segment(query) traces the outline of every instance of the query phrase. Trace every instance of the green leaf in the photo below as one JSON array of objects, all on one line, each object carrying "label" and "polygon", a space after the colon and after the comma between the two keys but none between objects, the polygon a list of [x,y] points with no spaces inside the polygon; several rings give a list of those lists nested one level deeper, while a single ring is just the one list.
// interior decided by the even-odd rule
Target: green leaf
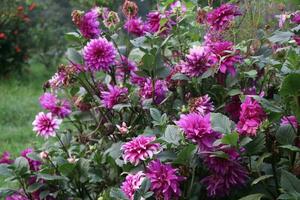
[{"label": "green leaf", "polygon": [[176,164],[179,164],[186,165],[190,160],[194,154],[196,149],[196,145],[190,144],[188,145],[181,150],[177,156],[177,159],[172,163]]},{"label": "green leaf", "polygon": [[161,116],[161,112],[155,108],[150,108],[150,114],[153,120],[158,121],[156,122],[160,122]]},{"label": "green leaf", "polygon": [[300,152],[300,148],[292,145],[283,145],[278,147],[289,150],[295,152]]},{"label": "green leaf", "polygon": [[234,125],[233,121],[232,121],[226,116],[222,114],[218,113],[211,113],[211,125],[213,130],[224,134],[227,134],[232,132],[233,125]]},{"label": "green leaf", "polygon": [[297,192],[300,193],[300,181],[296,176],[285,170],[282,170],[281,175],[281,186],[285,191],[293,193],[293,192]]},{"label": "green leaf", "polygon": [[67,58],[72,62],[74,63],[81,64],[83,63],[82,58],[82,56],[73,48],[68,48],[66,54]]},{"label": "green leaf", "polygon": [[284,79],[280,90],[280,94],[283,96],[286,96],[291,95],[295,96],[299,95],[300,89],[300,74],[288,74]]},{"label": "green leaf", "polygon": [[40,173],[40,174],[37,175],[38,179],[47,180],[51,181],[54,180],[66,180],[66,178],[62,176],[55,175],[45,174]]},{"label": "green leaf", "polygon": [[265,196],[265,195],[261,193],[256,193],[258,194],[252,194],[239,199],[240,200],[259,200]]},{"label": "green leaf", "polygon": [[255,78],[257,75],[257,71],[255,70],[251,70],[247,72],[245,72],[243,73],[247,75],[247,77],[251,78]]},{"label": "green leaf", "polygon": [[145,53],[138,48],[133,48],[135,49],[132,49],[128,57],[129,59],[135,61],[136,63],[140,63],[142,59],[145,54]]},{"label": "green leaf", "polygon": [[80,45],[81,41],[80,34],[76,32],[70,32],[65,34],[65,39],[70,42],[72,42],[79,43]]},{"label": "green leaf", "polygon": [[257,95],[249,95],[256,100],[261,104],[263,108],[272,112],[278,113],[282,113],[283,112],[282,108],[278,106],[274,103],[268,100]]},{"label": "green leaf", "polygon": [[234,96],[242,93],[240,89],[233,89],[229,91],[228,94],[230,96]]},{"label": "green leaf", "polygon": [[116,159],[120,157],[122,153],[121,150],[120,150],[123,143],[121,142],[117,142],[119,143],[113,143],[110,148],[105,151],[105,155],[107,153],[114,159]]},{"label": "green leaf", "polygon": [[5,197],[11,195],[16,192],[16,190],[9,188],[0,188],[0,197]]},{"label": "green leaf", "polygon": [[18,157],[17,159],[16,157],[14,164],[17,170],[21,172],[25,172],[29,170],[29,164],[27,159],[23,157]]},{"label": "green leaf", "polygon": [[274,32],[273,36],[272,36],[268,38],[270,42],[274,43],[278,43],[282,44],[283,43],[288,42],[293,34],[294,33],[289,32],[278,31]]},{"label": "green leaf", "polygon": [[184,74],[180,73],[176,73],[176,74],[172,76],[172,80],[189,80],[189,78]]},{"label": "green leaf", "polygon": [[224,135],[224,136],[221,140],[223,144],[226,144],[231,145],[235,147],[237,146],[238,142],[239,134],[236,132],[233,133]]},{"label": "green leaf", "polygon": [[11,169],[8,168],[9,165],[5,164],[0,164],[0,176],[7,177],[12,176],[13,175]]},{"label": "green leaf", "polygon": [[117,200],[128,200],[128,199],[121,189],[119,188],[112,188],[110,191],[110,197],[111,197]]},{"label": "green leaf", "polygon": [[254,180],[253,181],[251,184],[252,185],[254,185],[269,178],[273,177],[273,175],[265,175],[261,176]]},{"label": "green leaf", "polygon": [[167,142],[175,145],[179,145],[180,135],[180,131],[177,126],[173,125],[168,125],[165,131],[164,135],[162,139]]},{"label": "green leaf", "polygon": [[282,145],[286,145],[293,144],[294,141],[296,137],[296,134],[292,126],[290,125],[286,125],[284,126],[280,126],[276,133],[276,140]]},{"label": "green leaf", "polygon": [[246,153],[249,155],[254,155],[263,151],[265,147],[265,135],[263,134],[258,134],[252,141],[245,145]]}]

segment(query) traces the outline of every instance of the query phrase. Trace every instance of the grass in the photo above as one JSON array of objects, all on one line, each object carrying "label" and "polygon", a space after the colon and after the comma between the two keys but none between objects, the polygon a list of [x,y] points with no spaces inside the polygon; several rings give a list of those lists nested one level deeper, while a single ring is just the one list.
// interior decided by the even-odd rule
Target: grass
[{"label": "grass", "polygon": [[18,156],[22,150],[28,147],[33,147],[38,146],[42,141],[40,138],[36,137],[34,132],[32,130],[32,122],[35,116],[41,109],[39,106],[38,99],[43,92],[42,85],[50,77],[52,73],[46,70],[42,64],[31,63],[29,68],[25,74],[20,78],[16,78],[0,79],[0,86],[1,95],[0,100],[0,154],[4,151],[9,151],[12,155],[14,157]]}]

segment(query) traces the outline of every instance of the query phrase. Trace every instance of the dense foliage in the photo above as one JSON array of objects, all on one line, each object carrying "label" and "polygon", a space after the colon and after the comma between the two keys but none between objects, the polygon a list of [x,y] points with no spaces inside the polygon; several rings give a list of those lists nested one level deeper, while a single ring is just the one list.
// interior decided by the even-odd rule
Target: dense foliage
[{"label": "dense foliage", "polygon": [[72,12],[72,19],[78,30],[65,35],[71,46],[67,52],[68,65],[60,65],[58,70],[44,86],[45,92],[39,99],[42,110],[33,121],[33,130],[41,137],[45,137],[45,143],[41,149],[25,149],[18,158],[12,160],[8,152],[4,153],[0,161],[0,174],[7,177],[6,181],[14,181],[20,185],[18,189],[2,188],[0,194],[8,199],[131,199],[237,199],[248,200],[271,199],[300,199],[299,160],[300,83],[299,62],[300,12],[283,12],[279,17],[279,26],[262,29],[256,26],[257,34],[254,38],[243,38],[240,31],[248,7],[227,3],[214,8],[210,5],[200,8],[195,1],[163,1],[144,18],[139,17],[139,7],[136,3],[126,0],[122,6],[123,17],[105,7],[95,7],[85,12],[77,10]]},{"label": "dense foliage", "polygon": [[0,13],[0,75],[5,75],[10,72],[15,71],[20,72],[26,63],[28,59],[29,54],[28,50],[33,44],[32,36],[30,38],[30,32],[32,23],[29,14],[35,10],[35,4],[33,3],[29,5],[22,3],[18,3],[14,1],[8,1],[4,0],[1,4]]}]

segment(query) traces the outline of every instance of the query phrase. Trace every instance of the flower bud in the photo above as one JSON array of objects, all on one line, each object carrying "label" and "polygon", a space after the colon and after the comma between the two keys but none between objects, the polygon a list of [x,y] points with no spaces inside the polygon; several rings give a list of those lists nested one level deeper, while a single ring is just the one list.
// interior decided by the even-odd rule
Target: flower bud
[{"label": "flower bud", "polygon": [[40,151],[39,157],[42,159],[47,159],[49,156],[48,152],[44,151],[42,151],[41,153]]},{"label": "flower bud", "polygon": [[136,16],[138,12],[138,7],[136,3],[131,1],[125,0],[124,5],[123,3],[123,8],[122,10],[124,15],[129,18],[132,18]]}]

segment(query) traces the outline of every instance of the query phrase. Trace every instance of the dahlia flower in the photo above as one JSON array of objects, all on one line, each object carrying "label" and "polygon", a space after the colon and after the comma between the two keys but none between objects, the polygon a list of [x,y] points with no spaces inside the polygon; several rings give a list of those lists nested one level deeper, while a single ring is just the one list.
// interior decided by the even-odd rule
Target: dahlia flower
[{"label": "dahlia flower", "polygon": [[178,174],[177,169],[171,168],[173,167],[169,164],[164,164],[162,163],[158,160],[154,160],[149,163],[147,167],[147,171],[146,175],[149,179],[151,183],[151,189],[154,193],[157,199],[165,199],[163,200],[177,199],[181,196],[180,183],[180,182],[184,180],[185,178],[179,175]]},{"label": "dahlia flower", "polygon": [[138,7],[136,3],[131,1],[126,0],[123,5],[122,10],[124,15],[128,18],[132,18],[136,16],[138,12]]},{"label": "dahlia flower", "polygon": [[298,129],[299,124],[298,123],[297,118],[295,116],[291,115],[292,116],[284,116],[281,120],[281,121],[280,125],[282,126],[291,125],[296,129]]},{"label": "dahlia flower", "polygon": [[117,80],[123,82],[124,80],[127,76],[131,77],[131,74],[138,70],[135,62],[130,60],[126,57],[122,55],[122,57],[118,60],[116,62],[116,76]]},{"label": "dahlia flower", "polygon": [[156,136],[145,136],[141,135],[124,144],[121,148],[123,152],[123,158],[125,163],[129,162],[134,165],[137,166],[140,162],[145,160],[149,158],[150,160],[153,156],[153,155],[157,154],[161,151],[161,147],[159,143],[152,143],[156,140]]},{"label": "dahlia flower", "polygon": [[134,194],[140,187],[145,177],[145,174],[141,171],[140,171],[135,174],[128,174],[125,179],[123,183],[122,184],[121,188],[125,195],[131,200],[135,199],[134,198]]},{"label": "dahlia flower", "polygon": [[296,24],[300,24],[300,12],[299,11],[295,12],[293,15],[292,13],[291,22],[292,22]]},{"label": "dahlia flower", "polygon": [[105,26],[106,27],[108,28],[115,27],[120,21],[118,14],[119,13],[113,12],[115,11],[110,11],[106,17],[104,18],[103,22]]},{"label": "dahlia flower", "polygon": [[65,99],[61,100],[57,99],[58,98],[54,95],[50,93],[46,92],[41,96],[39,100],[42,107],[43,108],[48,110],[53,114],[62,118],[67,117],[71,112],[71,107],[70,103],[66,100]]},{"label": "dahlia flower", "polygon": [[179,120],[174,122],[179,128],[183,130],[185,137],[193,142],[198,144],[200,148],[200,151],[204,151],[209,150],[212,148],[213,143],[220,135],[212,130],[211,125],[210,118],[210,114],[207,114],[203,116],[197,113],[189,113],[191,114],[181,115]]},{"label": "dahlia flower", "polygon": [[97,39],[93,39],[84,47],[83,52],[83,57],[85,61],[86,67],[89,71],[97,71],[102,70],[107,71],[109,68],[112,63],[113,65],[116,55],[116,50],[112,43],[108,41],[104,38],[99,38]]},{"label": "dahlia flower", "polygon": [[237,131],[242,135],[252,136],[256,136],[257,130],[264,119],[265,117],[265,112],[257,101],[248,96],[247,96],[245,101],[241,104],[241,108],[239,121],[237,125]]},{"label": "dahlia flower", "polygon": [[221,31],[227,29],[236,16],[240,16],[241,14],[241,13],[238,6],[232,4],[226,3],[228,4],[224,4],[208,13],[207,16],[207,22],[210,26],[212,30]]},{"label": "dahlia flower", "polygon": [[[149,13],[148,12],[147,18],[146,25],[145,23],[146,29],[147,31],[151,33],[158,33],[158,31],[160,35],[167,35],[170,31],[174,22],[171,21],[166,14],[163,14],[158,11],[153,11]],[[161,26],[160,21],[160,20],[164,18],[168,19],[167,20],[163,26]]]},{"label": "dahlia flower", "polygon": [[81,33],[85,38],[92,39],[97,38],[100,34],[101,32],[99,28],[100,23],[99,23],[98,19],[99,15],[97,11],[97,9],[93,9],[83,15],[80,19],[79,25],[79,29]]},{"label": "dahlia flower", "polygon": [[181,64],[181,72],[186,75],[190,77],[196,77],[200,76],[215,64],[217,60],[217,58],[210,52],[208,47],[198,46],[191,49],[190,49],[189,53],[186,57],[186,61]]},{"label": "dahlia flower", "polygon": [[[153,92],[152,81],[149,79],[147,79],[146,82],[145,81],[142,87],[141,87],[139,92],[142,100],[151,99],[153,95],[154,97],[154,103],[158,104],[162,102],[165,98],[168,90],[166,83],[166,81],[162,80],[155,80],[155,88]],[[153,93],[154,91],[154,95]]]},{"label": "dahlia flower", "polygon": [[11,195],[6,197],[5,200],[30,200],[24,195],[20,193],[22,192],[17,192]]},{"label": "dahlia flower", "polygon": [[37,135],[47,138],[50,136],[52,136],[52,137],[56,135],[56,130],[59,129],[59,125],[61,124],[62,120],[57,118],[51,113],[44,114],[46,113],[42,112],[41,112],[37,115],[36,115],[35,119],[32,124],[34,126],[33,131],[37,132]]},{"label": "dahlia flower", "polygon": [[242,59],[240,55],[234,49],[233,43],[228,41],[221,41],[219,42],[214,42],[210,44],[211,51],[217,56],[219,65],[220,65],[219,70],[220,72],[226,74],[224,73],[229,72],[233,77],[236,73],[236,70],[234,66],[235,64],[240,63]]},{"label": "dahlia flower", "polygon": [[170,5],[170,8],[171,12],[176,14],[177,13],[182,14],[186,13],[187,10],[186,5],[179,0],[175,1]]},{"label": "dahlia flower", "polygon": [[28,157],[28,153],[29,154],[33,152],[33,149],[32,148],[28,148],[26,149],[21,152],[21,156],[27,159],[28,162],[30,167],[30,170],[34,171],[38,171],[39,170],[42,163],[40,161],[34,160]]},{"label": "dahlia flower", "polygon": [[145,26],[142,20],[140,19],[142,18],[131,18],[127,19],[124,25],[124,28],[129,32],[127,33],[131,33],[136,36],[142,36],[144,35],[146,30],[145,27]]},{"label": "dahlia flower", "polygon": [[12,164],[14,161],[10,159],[10,153],[6,151],[4,152],[3,152],[2,156],[0,158],[0,164]]},{"label": "dahlia flower", "polygon": [[108,91],[103,91],[101,92],[102,104],[107,108],[113,108],[113,106],[119,103],[121,103],[127,98],[128,92],[127,88],[122,88],[117,86],[109,85],[108,86]]},{"label": "dahlia flower", "polygon": [[196,98],[192,99],[189,104],[190,110],[190,112],[194,112],[198,113],[202,115],[205,115],[209,113],[214,111],[214,107],[213,102],[212,102],[210,97],[206,93],[206,95]]}]

